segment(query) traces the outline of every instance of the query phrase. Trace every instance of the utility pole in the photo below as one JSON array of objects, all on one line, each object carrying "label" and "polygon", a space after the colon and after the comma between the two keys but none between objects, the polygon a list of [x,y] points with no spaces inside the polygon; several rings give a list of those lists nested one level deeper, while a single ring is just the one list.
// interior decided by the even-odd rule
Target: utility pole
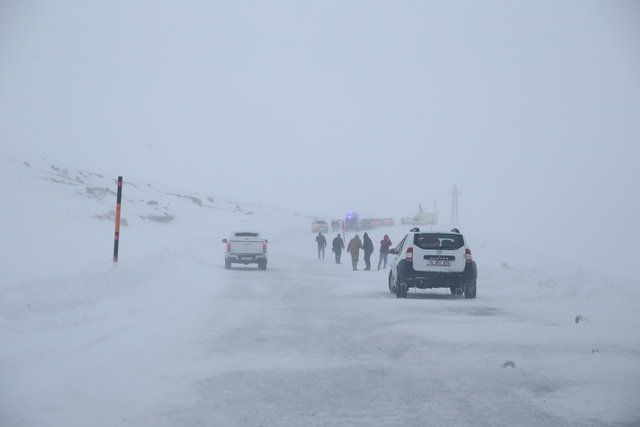
[{"label": "utility pole", "polygon": [[437,199],[438,198],[434,197],[434,219],[432,222],[436,224],[438,223],[438,218],[437,203]]},{"label": "utility pole", "polygon": [[459,216],[458,199],[458,195],[462,194],[458,192],[457,185],[454,184],[453,190],[452,190],[451,194],[452,194],[451,217],[451,223],[454,227],[459,225]]}]

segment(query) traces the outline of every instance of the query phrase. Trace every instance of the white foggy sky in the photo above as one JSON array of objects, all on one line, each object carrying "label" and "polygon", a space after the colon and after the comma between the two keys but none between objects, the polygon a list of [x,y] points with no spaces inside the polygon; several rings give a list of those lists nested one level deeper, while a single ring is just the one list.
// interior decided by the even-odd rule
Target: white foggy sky
[{"label": "white foggy sky", "polygon": [[540,249],[551,240],[556,254],[606,241],[631,250],[621,254],[568,254],[574,259],[607,263],[610,267],[634,261],[640,245],[638,170],[640,123],[640,3],[632,1],[450,2],[402,1],[300,2],[0,1],[0,155],[16,158],[45,157],[53,161],[193,189],[320,214],[337,215],[352,208],[367,216],[402,216],[414,214],[418,201],[430,205],[437,196],[441,218],[448,218],[449,190],[456,182],[463,194],[460,204],[465,227],[487,235],[497,228]]}]

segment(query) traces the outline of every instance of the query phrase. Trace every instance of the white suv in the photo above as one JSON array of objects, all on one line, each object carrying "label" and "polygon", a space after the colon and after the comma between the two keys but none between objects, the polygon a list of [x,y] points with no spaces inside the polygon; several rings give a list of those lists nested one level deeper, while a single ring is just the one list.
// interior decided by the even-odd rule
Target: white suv
[{"label": "white suv", "polygon": [[395,248],[390,250],[390,254],[395,255],[391,258],[390,267],[390,272],[388,280],[389,290],[399,298],[406,298],[408,288],[413,287],[421,289],[436,288],[449,288],[453,295],[463,295],[467,298],[476,298],[476,291],[477,267],[463,236],[456,228],[446,232],[438,232],[432,231],[422,232],[417,228],[413,228]]},{"label": "white suv", "polygon": [[228,239],[223,239],[222,242],[226,244],[225,257],[225,268],[230,270],[232,263],[238,263],[246,265],[251,264],[258,264],[259,270],[266,270],[267,266],[267,245],[268,241],[262,237],[260,233],[254,232],[241,231],[233,233]]}]

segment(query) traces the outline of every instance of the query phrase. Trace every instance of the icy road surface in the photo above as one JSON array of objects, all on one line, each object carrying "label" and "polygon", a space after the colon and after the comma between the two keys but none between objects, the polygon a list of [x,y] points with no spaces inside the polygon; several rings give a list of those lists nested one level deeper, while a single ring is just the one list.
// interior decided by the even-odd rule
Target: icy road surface
[{"label": "icy road surface", "polygon": [[[639,424],[640,385],[637,289],[627,291],[575,275],[558,277],[539,265],[526,270],[500,264],[500,249],[477,242],[475,254],[479,264],[478,300],[466,300],[438,290],[410,294],[407,300],[398,300],[386,290],[387,271],[352,272],[345,256],[341,265],[315,259],[312,234],[303,232],[270,236],[270,269],[264,272],[249,268],[223,269],[222,247],[217,237],[190,238],[148,256],[123,260],[117,269],[96,267],[76,275],[17,283],[2,289],[0,362],[2,367],[0,422],[3,426],[89,426],[141,425],[158,426],[310,425],[582,425]],[[401,229],[390,235],[397,243]],[[587,318],[576,325],[576,314]]]}]

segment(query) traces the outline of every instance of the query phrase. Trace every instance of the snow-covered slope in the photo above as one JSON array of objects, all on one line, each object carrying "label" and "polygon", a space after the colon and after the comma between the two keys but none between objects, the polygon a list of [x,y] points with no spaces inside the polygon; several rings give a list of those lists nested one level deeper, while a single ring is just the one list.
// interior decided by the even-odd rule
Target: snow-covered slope
[{"label": "snow-covered slope", "polygon": [[[47,277],[64,272],[75,272],[90,264],[97,263],[110,264],[113,242],[116,176],[108,177],[100,173],[53,164],[44,160],[4,161],[0,168],[0,179],[4,186],[6,196],[0,201],[4,230],[5,243],[0,250],[5,267],[2,279],[5,283],[27,278]],[[122,261],[167,247],[188,235],[226,237],[217,233],[240,227],[269,227],[289,220],[272,220],[281,217],[305,221],[301,214],[239,202],[230,198],[172,188],[170,184],[155,184],[130,180],[125,176],[123,195],[123,224],[120,250]]]},{"label": "snow-covered slope", "polygon": [[[7,226],[0,286],[0,364],[0,424],[9,426],[168,425],[594,425],[640,423],[640,408],[632,397],[640,390],[640,284],[621,278],[606,277],[500,241],[499,230],[474,230],[469,235],[479,267],[478,300],[466,300],[438,291],[412,293],[407,300],[398,300],[386,291],[386,271],[351,272],[349,266],[316,259],[308,218],[299,214],[245,204],[214,194],[204,194],[126,179],[121,256],[117,269],[111,264],[115,178],[38,161],[5,163],[0,171],[10,197],[2,199],[2,220]],[[270,241],[270,267],[266,272],[243,268],[224,270],[221,240],[229,230],[246,227],[262,230]],[[405,230],[399,227],[372,231],[374,240],[387,232],[396,243]]]}]

